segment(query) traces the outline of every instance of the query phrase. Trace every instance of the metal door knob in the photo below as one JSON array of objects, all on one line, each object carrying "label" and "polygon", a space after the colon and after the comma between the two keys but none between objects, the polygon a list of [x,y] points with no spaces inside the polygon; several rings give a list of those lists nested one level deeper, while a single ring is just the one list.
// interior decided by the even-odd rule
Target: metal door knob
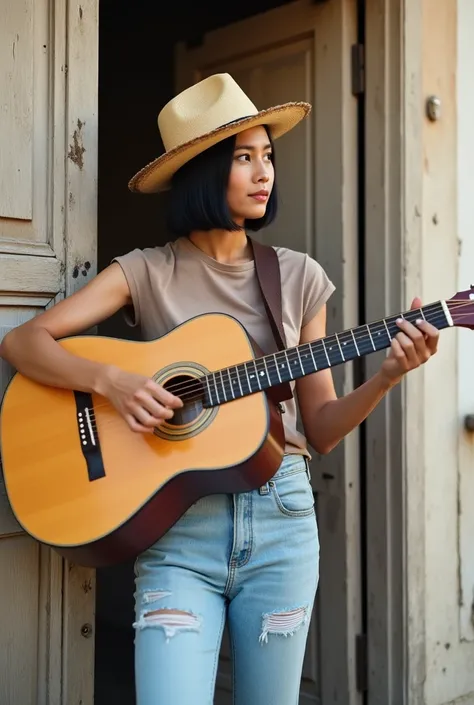
[{"label": "metal door knob", "polygon": [[470,432],[474,432],[474,414],[469,414],[465,416],[464,422],[464,426],[466,430]]}]

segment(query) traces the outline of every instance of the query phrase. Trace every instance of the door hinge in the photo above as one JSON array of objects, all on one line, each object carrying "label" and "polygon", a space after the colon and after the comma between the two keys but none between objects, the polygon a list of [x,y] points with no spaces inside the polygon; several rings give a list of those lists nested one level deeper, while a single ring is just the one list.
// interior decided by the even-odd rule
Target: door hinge
[{"label": "door hinge", "polygon": [[368,689],[368,661],[367,638],[367,634],[360,634],[356,636],[356,687],[359,692],[366,692]]},{"label": "door hinge", "polygon": [[355,96],[359,96],[365,93],[365,46],[362,44],[353,44],[351,50],[352,83],[352,94]]}]

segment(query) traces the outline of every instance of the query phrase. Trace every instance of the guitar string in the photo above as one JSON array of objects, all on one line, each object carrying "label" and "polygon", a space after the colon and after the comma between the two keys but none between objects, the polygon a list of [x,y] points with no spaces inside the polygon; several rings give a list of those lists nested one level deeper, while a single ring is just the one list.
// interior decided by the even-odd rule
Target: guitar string
[{"label": "guitar string", "polygon": [[[229,386],[229,376],[231,381],[234,381],[243,379],[239,373],[227,373],[223,379],[218,381],[215,376],[222,371],[217,370],[208,375],[185,382],[178,383],[167,388],[167,391],[173,392],[174,394],[187,402],[191,402],[195,399],[201,398],[206,391],[203,385],[203,380],[207,377],[214,376],[214,380],[210,380],[210,384],[215,388],[218,383],[225,396],[227,391],[232,394],[232,387]],[[301,348],[321,343],[321,349],[312,351],[314,355],[321,355],[326,359],[325,347],[322,343],[323,338],[309,343],[305,343],[298,346],[300,352],[294,352],[287,355],[284,351],[280,351],[265,357],[266,362],[273,365],[271,371],[277,374],[276,361],[283,361],[286,368],[286,360],[289,363],[298,361],[300,362]],[[385,324],[378,329],[372,328],[372,336],[367,333],[360,337],[355,338],[358,347],[362,348],[365,344],[370,342],[370,348],[367,352],[374,352],[372,343],[372,337],[377,334],[382,331],[386,333]],[[341,337],[344,334],[348,335],[348,341],[352,344],[354,344],[354,339],[351,331],[345,331],[337,336],[342,344],[348,342]],[[445,318],[444,310],[441,309],[432,320],[433,324],[440,322],[444,322]],[[242,365],[250,364],[250,365],[263,359],[264,358],[256,358],[255,360],[251,360],[233,365],[226,369],[235,368]],[[94,407],[97,409],[103,406],[108,406],[108,404],[99,404]],[[198,391],[199,388],[200,393],[195,397],[188,397]],[[457,308],[467,305],[472,302],[462,303]],[[311,352],[305,353],[303,351],[303,355],[310,356]],[[328,335],[324,340],[333,337]],[[278,386],[279,382],[271,386]],[[254,371],[259,371],[256,366]],[[214,388],[214,393],[218,396]],[[428,307],[425,307],[425,313]],[[244,383],[248,386],[248,382]],[[431,305],[436,307],[436,304]],[[461,314],[454,314],[458,316]]]},{"label": "guitar string", "polygon": [[[202,400],[205,391],[200,379],[192,381],[200,387],[200,393],[193,397],[186,399],[186,404],[195,401]],[[112,406],[108,404],[100,404],[92,409],[90,409],[92,426],[96,432],[97,429],[94,411],[101,407]],[[232,399],[227,399],[227,395],[232,393],[232,388],[224,384],[222,387],[224,390],[224,396],[226,396],[226,401],[230,401]],[[108,425],[115,422],[113,418],[111,421],[107,422],[102,421],[101,425]],[[198,390],[194,389],[189,393],[193,394]],[[124,424],[126,422],[123,420]]]},{"label": "guitar string", "polygon": [[[354,337],[357,346],[370,342],[373,353],[372,336],[377,336],[380,332],[387,333],[386,322],[399,317],[391,316],[381,322],[377,321],[372,324],[363,324],[355,328],[365,328],[370,327],[370,333],[364,333],[361,337],[353,336],[355,329],[342,331],[341,333],[329,335],[323,339],[326,341],[330,338],[335,338],[335,344],[349,342],[354,345]],[[300,350],[288,354],[283,351],[277,351],[273,354],[264,356],[266,362],[275,365],[274,359],[280,357],[283,361],[298,362],[301,349],[307,346],[320,344],[324,355],[324,346],[322,342],[323,338],[294,346]],[[179,392],[188,389],[201,383],[199,378],[195,380],[177,383],[166,388],[169,392],[181,397]],[[440,303],[435,303],[423,308],[424,313],[431,313],[428,309],[440,307]],[[443,309],[436,312],[435,319],[439,321],[439,316],[442,316],[440,322],[445,320],[445,314]],[[248,360],[248,361],[229,366],[229,368],[236,367],[247,364],[253,364],[254,360]],[[415,309],[407,313],[417,314],[421,309]],[[263,357],[254,359],[256,361],[262,361]],[[234,373],[235,381],[240,375]],[[216,370],[212,375],[220,372],[220,370]],[[319,352],[313,350],[313,353],[319,354]],[[461,305],[465,305],[463,301]]]},{"label": "guitar string", "polygon": [[[323,353],[325,346],[322,341],[328,341],[331,337],[335,338],[335,345],[338,341],[344,345],[348,342],[354,345],[354,337],[356,341],[357,345],[363,345],[371,340],[371,336],[376,336],[382,332],[386,334],[387,330],[384,323],[383,325],[371,324],[371,333],[365,333],[361,336],[352,336],[352,330],[343,331],[335,335],[329,335],[323,339],[320,339],[298,345],[294,347],[300,349],[307,347],[309,352],[310,346],[320,346]],[[278,362],[296,362],[299,358],[299,352],[290,348],[286,351],[280,351],[261,357],[252,359],[230,366],[222,370],[233,368],[238,366],[251,365],[255,362],[263,361],[263,358],[275,367],[275,360]],[[220,369],[198,378],[173,384],[167,387],[167,391],[176,395],[187,390],[201,385],[206,376],[211,376],[220,372]],[[437,312],[436,317],[441,316],[440,320],[444,320],[444,312],[441,310]],[[313,354],[319,354],[319,351],[313,350]],[[233,373],[235,379],[237,379],[237,374]]]}]

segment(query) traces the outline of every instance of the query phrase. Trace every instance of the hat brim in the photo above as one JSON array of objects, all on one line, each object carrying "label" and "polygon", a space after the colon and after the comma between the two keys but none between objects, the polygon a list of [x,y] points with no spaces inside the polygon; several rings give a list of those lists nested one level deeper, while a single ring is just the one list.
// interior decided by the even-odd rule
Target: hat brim
[{"label": "hat brim", "polygon": [[165,153],[140,170],[129,182],[129,189],[133,192],[149,194],[170,189],[172,177],[176,171],[193,158],[219,142],[244,130],[261,125],[269,126],[272,139],[276,139],[292,129],[311,112],[311,105],[304,102],[292,102],[270,108],[220,127],[195,139],[180,145]]}]

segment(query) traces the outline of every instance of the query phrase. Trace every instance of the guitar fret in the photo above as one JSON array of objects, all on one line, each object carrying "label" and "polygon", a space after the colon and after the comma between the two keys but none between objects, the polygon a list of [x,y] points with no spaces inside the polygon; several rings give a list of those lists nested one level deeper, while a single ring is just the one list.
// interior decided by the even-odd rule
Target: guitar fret
[{"label": "guitar fret", "polygon": [[315,370],[316,372],[318,369],[318,368],[314,355],[313,351],[313,347],[311,343],[309,343],[309,347],[313,362]]},{"label": "guitar fret", "polygon": [[209,375],[205,375],[205,379],[206,381],[209,400],[211,407],[213,404],[213,400],[210,385],[209,379]]},{"label": "guitar fret", "polygon": [[357,343],[354,333],[353,329],[351,329],[351,332],[355,347],[357,354],[360,358],[360,352]]},{"label": "guitar fret", "polygon": [[366,327],[371,341],[372,346],[374,351],[376,351],[376,349],[374,341],[370,330],[370,327],[367,323]]},{"label": "guitar fret", "polygon": [[330,367],[331,367],[331,363],[327,352],[326,346],[323,338],[322,340],[321,340],[324,351],[327,359],[328,365]]},{"label": "guitar fret", "polygon": [[279,369],[278,362],[276,356],[276,354],[273,354],[272,358],[273,357],[275,365],[278,378],[280,383],[282,383],[283,379],[282,381],[281,375]]},{"label": "guitar fret", "polygon": [[312,362],[310,355],[310,347],[308,343],[305,343],[300,346],[303,351],[303,347],[304,348],[303,355],[303,374],[308,374],[308,368],[310,372],[313,369]]},{"label": "guitar fret", "polygon": [[230,372],[230,368],[227,368],[227,375],[229,379],[229,384],[233,399],[235,400],[235,395],[234,391],[233,384]]},{"label": "guitar fret", "polygon": [[217,387],[216,376],[216,372],[212,373],[214,384],[215,394],[216,392],[217,404],[219,405],[221,403]]},{"label": "guitar fret", "polygon": [[[280,369],[283,370],[285,375],[289,375],[290,379],[291,378],[291,374],[289,373],[287,356],[285,351],[285,353],[283,353],[285,357],[285,359],[282,363],[281,361]],[[287,381],[286,379],[283,381]]]},{"label": "guitar fret", "polygon": [[335,333],[335,337],[338,344],[341,355],[343,361],[345,361],[345,358],[343,352],[338,335],[336,334]]},{"label": "guitar fret", "polygon": [[251,363],[253,366],[253,376],[251,372],[250,376],[251,380],[254,376],[256,379],[259,391],[263,391],[262,390],[260,383],[258,372],[258,370],[256,366],[254,359]]},{"label": "guitar fret", "polygon": [[253,364],[255,371],[255,375],[257,379],[257,382],[259,390],[262,391],[262,386],[260,380],[260,372],[257,365],[256,361],[254,359]]},{"label": "guitar fret", "polygon": [[247,379],[247,380],[249,391],[250,392],[252,391],[252,387],[247,367],[247,363],[244,363],[244,367]]},{"label": "guitar fret", "polygon": [[237,378],[238,383],[241,397],[245,396],[244,395],[241,383],[239,370],[238,367],[235,367]]},{"label": "guitar fret", "polygon": [[302,362],[299,350],[299,345],[296,349],[301,370],[304,376],[305,371]]},{"label": "guitar fret", "polygon": [[223,397],[224,395],[224,401],[226,402],[228,401],[223,378],[222,370],[219,371],[219,373],[221,382]]},{"label": "guitar fret", "polygon": [[391,342],[392,340],[392,336],[391,336],[385,319],[386,318],[382,319],[385,326],[388,337]]},{"label": "guitar fret", "polygon": [[[268,371],[265,358],[263,357],[256,361],[256,366],[260,383],[263,384],[262,390],[266,387],[271,386],[271,380]],[[263,369],[258,367],[258,363],[263,363]]]},{"label": "guitar fret", "polygon": [[288,357],[288,351],[286,351],[284,352],[287,363],[287,369],[290,376],[291,380],[294,380],[294,378],[291,371],[291,366],[290,361]]},{"label": "guitar fret", "polygon": [[268,385],[269,387],[271,383],[271,380],[265,357],[263,357],[263,361],[266,373]]}]

